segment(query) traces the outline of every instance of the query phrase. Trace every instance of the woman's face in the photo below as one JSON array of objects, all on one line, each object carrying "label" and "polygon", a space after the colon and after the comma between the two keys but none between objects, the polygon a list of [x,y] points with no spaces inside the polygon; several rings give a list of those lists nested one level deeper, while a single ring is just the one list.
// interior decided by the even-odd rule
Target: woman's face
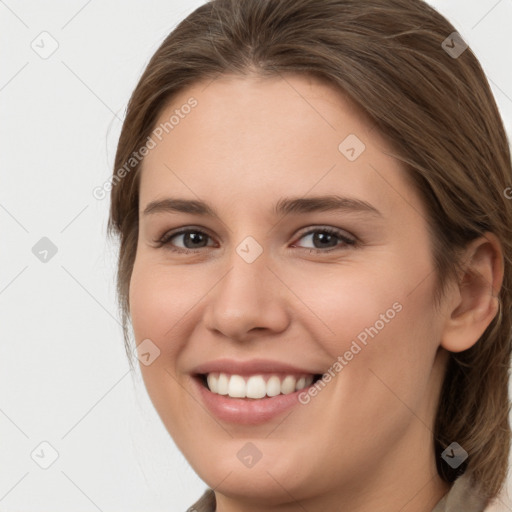
[{"label": "woman's face", "polygon": [[[172,438],[202,479],[224,496],[243,496],[269,504],[359,491],[371,482],[383,484],[384,493],[407,502],[431,481],[435,471],[431,431],[447,352],[438,349],[443,333],[443,313],[433,305],[435,277],[424,208],[397,160],[386,154],[389,147],[364,116],[333,86],[295,74],[271,79],[226,76],[185,89],[160,115],[141,174],[139,239],[130,288],[131,315],[137,344],[144,341],[140,365],[150,398]],[[326,377],[310,387],[311,378],[322,374]],[[207,389],[205,382],[217,387],[217,394]]]}]

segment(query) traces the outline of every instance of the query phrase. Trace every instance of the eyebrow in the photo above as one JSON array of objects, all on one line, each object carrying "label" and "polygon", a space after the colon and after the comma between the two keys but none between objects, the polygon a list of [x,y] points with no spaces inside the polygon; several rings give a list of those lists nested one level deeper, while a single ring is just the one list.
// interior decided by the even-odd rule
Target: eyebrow
[{"label": "eyebrow", "polygon": [[[283,198],[278,201],[274,207],[273,211],[276,216],[291,214],[303,214],[315,212],[336,211],[360,213],[374,217],[382,217],[381,212],[371,204],[363,200],[335,195],[327,195],[304,198]],[[166,199],[157,200],[150,202],[143,211],[143,215],[159,213],[186,213],[219,218],[214,208],[205,202],[200,200],[192,200],[176,198],[164,198]]]}]

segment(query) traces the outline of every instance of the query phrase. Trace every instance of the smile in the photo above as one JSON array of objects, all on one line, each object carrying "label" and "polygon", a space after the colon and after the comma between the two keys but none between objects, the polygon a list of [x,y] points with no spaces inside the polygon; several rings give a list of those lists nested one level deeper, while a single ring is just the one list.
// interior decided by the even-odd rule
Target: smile
[{"label": "smile", "polygon": [[213,394],[228,396],[232,398],[238,398],[261,399],[267,397],[274,397],[280,395],[287,395],[303,389],[310,386],[319,376],[309,374],[305,375],[273,375],[265,374],[247,375],[243,376],[239,375],[215,372],[212,372],[202,376],[203,383]]}]

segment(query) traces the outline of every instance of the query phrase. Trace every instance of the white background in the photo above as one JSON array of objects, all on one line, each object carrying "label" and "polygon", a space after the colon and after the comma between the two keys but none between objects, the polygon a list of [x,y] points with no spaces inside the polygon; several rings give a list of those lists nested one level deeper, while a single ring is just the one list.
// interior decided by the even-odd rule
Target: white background
[{"label": "white background", "polygon": [[[0,366],[0,512],[177,511],[187,509],[206,488],[177,450],[147,396],[139,372],[132,377],[125,355],[114,293],[115,248],[105,239],[109,199],[95,200],[91,191],[109,178],[126,103],[152,53],[177,23],[204,1],[65,0],[0,0],[0,146],[0,241],[0,323],[2,331]],[[512,0],[439,0],[430,2],[452,22],[477,55],[488,76],[507,127],[512,134]],[[55,463],[45,471],[35,463],[30,454],[45,440],[60,454]],[[43,30],[48,32],[60,45],[54,54],[43,60],[30,46]],[[43,237],[48,237],[59,250],[46,264],[36,259],[31,248]],[[43,447],[44,459],[52,450]]]}]

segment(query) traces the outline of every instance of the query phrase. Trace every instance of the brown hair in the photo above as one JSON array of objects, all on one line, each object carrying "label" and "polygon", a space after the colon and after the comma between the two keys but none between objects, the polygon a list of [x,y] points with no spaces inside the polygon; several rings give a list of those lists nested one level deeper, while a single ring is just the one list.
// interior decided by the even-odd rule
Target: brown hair
[{"label": "brown hair", "polygon": [[[450,356],[437,411],[434,430],[439,475],[450,482],[466,470],[489,498],[496,496],[506,479],[510,439],[508,384],[511,349],[512,203],[504,192],[512,183],[510,148],[500,114],[482,68],[469,47],[457,59],[447,53],[441,44],[456,30],[442,15],[420,0],[213,0],[195,10],[172,31],[151,59],[131,97],[117,148],[111,195],[109,234],[120,237],[117,281],[126,350],[133,369],[129,338],[129,285],[137,248],[140,163],[120,178],[119,170],[145,143],[161,113],[176,93],[196,82],[225,74],[275,76],[288,73],[308,73],[337,85],[366,113],[389,142],[395,157],[402,161],[427,208],[433,255],[437,271],[436,305],[451,279],[456,279],[460,265],[459,252],[467,243],[489,231],[498,236],[504,251],[505,275],[499,295],[500,310],[477,343],[470,349]],[[453,473],[439,455],[454,440],[470,454],[467,462]]]}]

